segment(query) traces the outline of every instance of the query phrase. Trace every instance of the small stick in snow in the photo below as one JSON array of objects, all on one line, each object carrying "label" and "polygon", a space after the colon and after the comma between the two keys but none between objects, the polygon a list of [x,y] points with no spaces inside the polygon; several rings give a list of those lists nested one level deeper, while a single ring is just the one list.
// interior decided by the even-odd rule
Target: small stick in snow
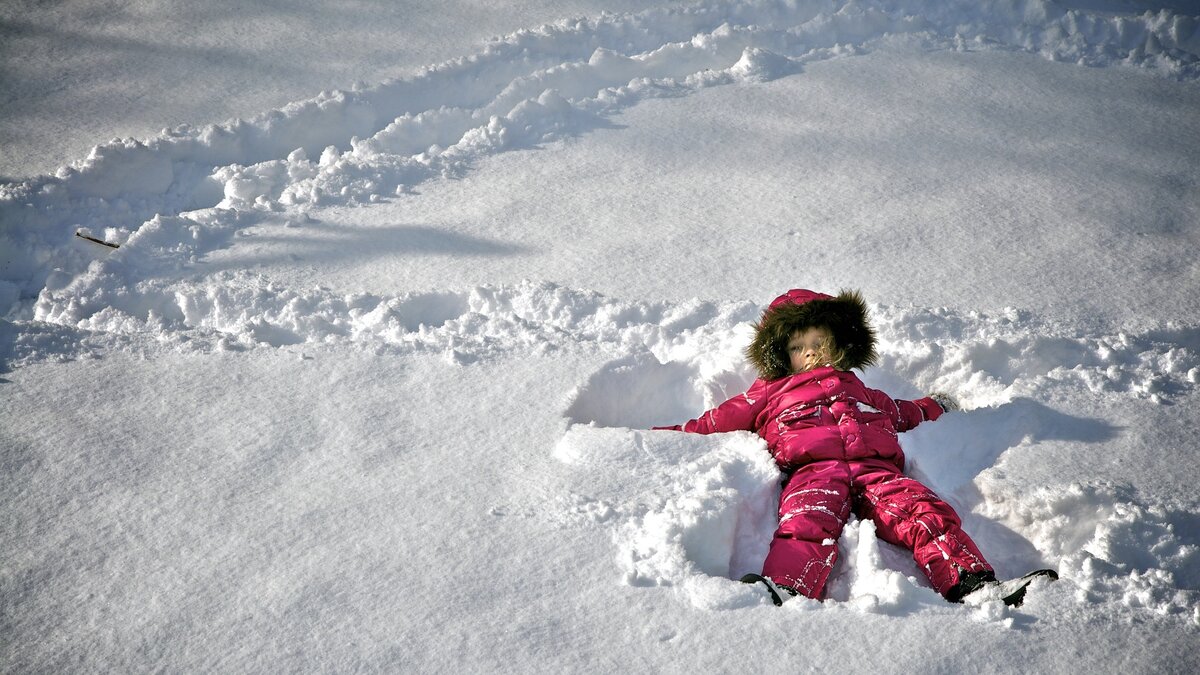
[{"label": "small stick in snow", "polygon": [[82,233],[82,231],[76,230],[75,236],[79,237],[92,242],[115,249],[119,248],[120,245],[102,240]]}]

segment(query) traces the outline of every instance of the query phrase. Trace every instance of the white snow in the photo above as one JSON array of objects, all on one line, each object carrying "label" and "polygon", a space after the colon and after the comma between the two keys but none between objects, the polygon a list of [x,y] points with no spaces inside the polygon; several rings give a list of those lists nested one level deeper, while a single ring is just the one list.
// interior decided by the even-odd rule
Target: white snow
[{"label": "white snow", "polygon": [[[1185,2],[843,0],[655,2],[387,3],[72,3],[14,3],[2,11],[7,99],[0,114],[0,272],[0,455],[4,467],[0,662],[7,671],[642,671],[1193,672],[1200,668],[1200,443],[1200,266],[1200,10]],[[951,502],[1002,577],[1053,566],[1062,580],[1036,582],[1021,609],[987,601],[953,606],[934,594],[906,552],[877,540],[872,522],[849,522],[826,602],[793,599],[779,609],[736,577],[759,569],[775,524],[779,476],[760,439],[748,432],[704,437],[657,431],[742,392],[754,376],[740,356],[764,303],[789,287],[861,289],[871,304],[882,359],[863,379],[900,397],[950,391],[966,409],[902,435],[910,471]],[[76,230],[121,245],[116,251],[74,237]]]}]

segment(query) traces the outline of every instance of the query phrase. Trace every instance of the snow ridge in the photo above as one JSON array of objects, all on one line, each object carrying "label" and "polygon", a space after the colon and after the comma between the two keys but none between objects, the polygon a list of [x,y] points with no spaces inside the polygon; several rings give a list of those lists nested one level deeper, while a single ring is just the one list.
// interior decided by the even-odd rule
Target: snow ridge
[{"label": "snow ridge", "polygon": [[482,157],[581,134],[647,97],[682,96],[705,87],[768,80],[798,72],[806,63],[865,52],[906,39],[926,49],[1021,50],[1088,65],[1132,64],[1180,79],[1196,79],[1200,39],[1195,18],[1164,11],[1136,16],[1113,16],[1063,9],[1046,0],[939,3],[813,0],[791,1],[704,2],[692,6],[562,22],[506,36],[474,55],[433,66],[414,77],[356,90],[328,92],[252,118],[199,128],[180,126],[147,141],[127,139],[96,146],[88,157],[51,175],[0,186],[0,242],[7,253],[0,263],[0,307],[13,316],[27,316],[30,302],[53,275],[78,275],[92,262],[93,254],[70,240],[79,226],[116,243],[129,243],[142,228],[161,229],[163,219],[180,217],[192,222],[180,225],[208,243],[195,256],[225,244],[232,231],[269,212],[301,213],[315,205],[368,203],[401,195],[428,178],[461,174]]},{"label": "snow ridge", "polygon": [[[126,344],[136,338],[173,349],[234,349],[351,343],[403,353],[433,353],[464,363],[534,350],[537,354],[583,344],[607,345],[615,360],[593,376],[577,403],[577,421],[644,427],[645,416],[661,413],[652,403],[605,411],[610,392],[701,375],[705,395],[680,399],[711,406],[744,389],[754,377],[740,355],[760,310],[756,303],[694,301],[679,303],[626,301],[545,282],[381,296],[367,293],[344,294],[322,287],[299,291],[246,271],[222,271],[206,277],[138,280],[129,269],[147,270],[148,262],[127,264],[99,264],[57,290],[48,285],[37,304],[38,319],[76,329],[81,345],[85,335],[108,334]],[[1200,326],[1169,323],[1141,333],[1077,335],[1045,325],[1035,316],[1014,310],[1001,314],[876,305],[872,310],[879,335],[882,370],[926,390],[970,391],[969,408],[1046,392],[1048,388],[1082,386],[1095,393],[1116,392],[1164,403],[1193,390],[1200,381]],[[136,234],[138,243],[160,236],[169,242],[195,225],[185,218],[157,218]],[[70,348],[12,354],[15,364],[72,355]],[[144,256],[141,248],[132,246],[116,251],[106,263]],[[144,257],[161,262],[170,255]]]}]

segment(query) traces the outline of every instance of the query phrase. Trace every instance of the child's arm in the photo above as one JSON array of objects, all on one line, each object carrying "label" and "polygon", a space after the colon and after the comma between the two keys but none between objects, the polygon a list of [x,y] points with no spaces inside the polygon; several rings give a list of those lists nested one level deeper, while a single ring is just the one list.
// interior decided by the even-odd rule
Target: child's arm
[{"label": "child's arm", "polygon": [[903,432],[913,428],[922,422],[936,420],[947,410],[933,397],[926,397],[914,400],[893,399],[883,391],[867,388],[868,403],[882,412],[889,415],[897,432]]},{"label": "child's arm", "polygon": [[753,431],[756,417],[766,404],[765,383],[761,380],[756,380],[745,393],[733,397],[716,407],[681,425],[652,427],[656,430],[670,430],[704,434],[742,430]]}]

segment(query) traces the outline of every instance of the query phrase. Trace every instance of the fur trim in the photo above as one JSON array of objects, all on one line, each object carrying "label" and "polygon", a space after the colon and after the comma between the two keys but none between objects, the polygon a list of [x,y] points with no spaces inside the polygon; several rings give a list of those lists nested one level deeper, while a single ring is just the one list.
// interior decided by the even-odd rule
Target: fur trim
[{"label": "fur trim", "polygon": [[799,304],[790,303],[778,305],[765,311],[755,329],[755,336],[745,354],[762,380],[775,380],[790,374],[790,360],[787,353],[787,342],[796,331],[819,326],[825,326],[832,334],[837,350],[842,353],[842,359],[835,366],[841,370],[862,369],[877,362],[875,334],[869,323],[866,302],[858,291],[841,291],[837,297],[829,299],[817,299]]}]

